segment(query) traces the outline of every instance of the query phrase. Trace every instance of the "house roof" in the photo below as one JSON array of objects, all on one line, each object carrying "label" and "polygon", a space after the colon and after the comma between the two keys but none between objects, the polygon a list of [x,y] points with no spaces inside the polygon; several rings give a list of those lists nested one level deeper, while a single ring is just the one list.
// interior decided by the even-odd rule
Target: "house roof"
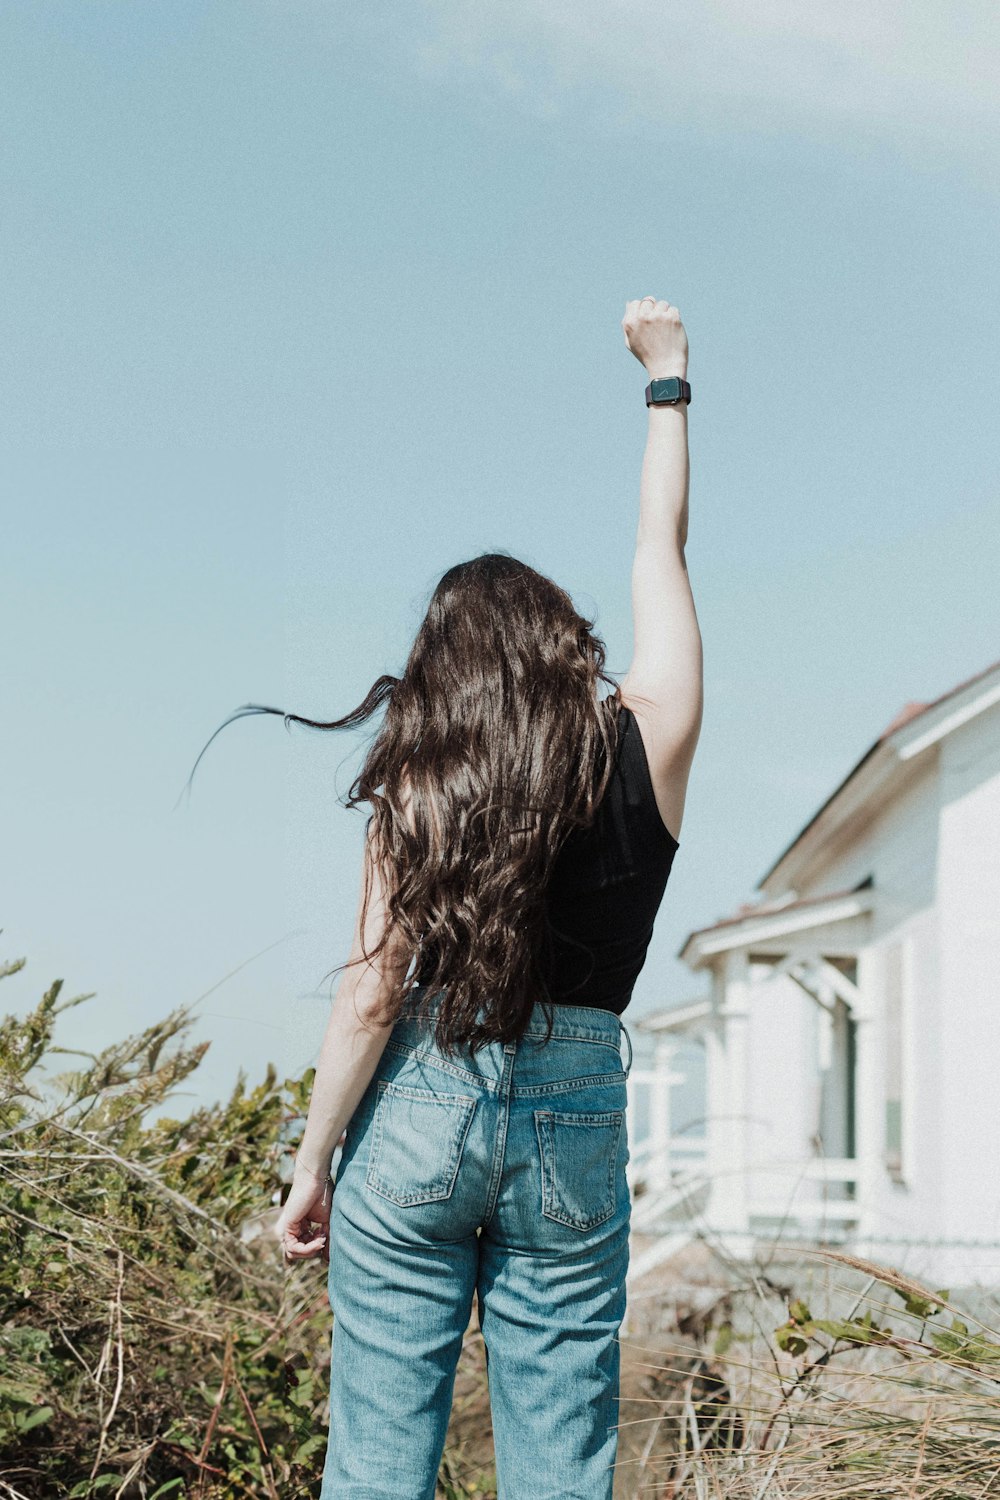
[{"label": "house roof", "polygon": [[749,919],[806,908],[840,899],[853,893],[859,887],[851,887],[833,892],[788,900],[779,900],[768,902],[744,902],[729,916],[691,932],[691,937],[745,922]]},{"label": "house roof", "polygon": [[984,669],[964,680],[936,698],[926,701],[909,701],[898,711],[847,774],[778,856],[756,883],[756,889],[762,888],[779,867],[799,845],[822,816],[844,793],[866,765],[894,736],[913,725],[916,720],[930,716],[949,701],[995,674],[1000,674],[1000,660],[996,660]]},{"label": "house roof", "polygon": [[871,897],[864,895],[872,886],[871,876],[855,885],[820,895],[755,903],[742,903],[735,913],[689,933],[677,956],[697,963],[711,954],[743,946],[746,942],[856,917],[870,908]]},{"label": "house roof", "polygon": [[708,996],[677,1006],[666,1008],[644,1016],[635,1022],[635,1028],[639,1031],[656,1035],[664,1033],[683,1034],[692,1031],[699,1031],[712,1013],[712,1002]]}]

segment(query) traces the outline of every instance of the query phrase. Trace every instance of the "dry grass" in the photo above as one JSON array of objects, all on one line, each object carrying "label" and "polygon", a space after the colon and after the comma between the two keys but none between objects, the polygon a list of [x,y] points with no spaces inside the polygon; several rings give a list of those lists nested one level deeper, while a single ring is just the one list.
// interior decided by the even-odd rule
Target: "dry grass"
[{"label": "dry grass", "polygon": [[[622,1337],[622,1386],[615,1500],[887,1500],[981,1500],[1000,1495],[1000,1334],[971,1309],[889,1268],[827,1250],[784,1261],[780,1270],[742,1269],[702,1255],[633,1294],[627,1334]],[[481,1340],[471,1332],[461,1367],[445,1468],[438,1491],[443,1500],[496,1495]]]}]

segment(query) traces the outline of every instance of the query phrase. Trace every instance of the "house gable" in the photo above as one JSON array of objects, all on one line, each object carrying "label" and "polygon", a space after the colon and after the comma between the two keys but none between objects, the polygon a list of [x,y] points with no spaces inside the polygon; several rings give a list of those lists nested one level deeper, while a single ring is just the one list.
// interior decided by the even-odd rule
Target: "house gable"
[{"label": "house gable", "polygon": [[898,794],[913,779],[920,761],[951,735],[1000,703],[1000,660],[938,698],[926,704],[909,703],[895,717],[756,884],[770,900],[790,893],[801,894],[818,879],[817,864],[826,860],[825,850],[844,849],[872,817],[872,810]]}]

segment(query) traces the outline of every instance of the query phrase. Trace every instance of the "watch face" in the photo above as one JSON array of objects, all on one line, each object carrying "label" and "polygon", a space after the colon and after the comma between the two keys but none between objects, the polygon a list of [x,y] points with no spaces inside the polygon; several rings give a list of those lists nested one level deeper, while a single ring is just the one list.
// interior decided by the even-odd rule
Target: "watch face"
[{"label": "watch face", "polygon": [[671,377],[651,381],[651,401],[656,402],[677,402],[683,398],[682,382],[676,377]]},{"label": "watch face", "polygon": [[679,377],[653,379],[646,388],[647,405],[658,404],[689,404],[691,400],[691,389],[687,381]]}]

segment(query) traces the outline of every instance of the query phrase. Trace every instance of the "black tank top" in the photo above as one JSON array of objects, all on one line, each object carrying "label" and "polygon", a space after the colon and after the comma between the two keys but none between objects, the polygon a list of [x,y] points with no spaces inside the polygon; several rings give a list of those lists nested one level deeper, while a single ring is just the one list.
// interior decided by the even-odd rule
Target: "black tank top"
[{"label": "black tank top", "polygon": [[[620,1014],[625,1010],[646,957],[654,923],[679,843],[664,825],[655,798],[643,741],[634,714],[622,703],[618,716],[618,733],[613,770],[591,826],[572,830],[558,854],[546,896],[548,931],[539,961],[552,1000],[556,1003],[602,1008]],[[433,961],[419,966],[426,977]]]},{"label": "black tank top", "polygon": [[654,922],[679,844],[663,823],[656,801],[639,726],[632,711],[623,704],[619,710],[617,747],[611,776],[591,827],[571,831],[557,859],[547,894],[549,938],[543,952],[543,971],[553,1002],[595,1007],[623,1013],[645,960]]}]

